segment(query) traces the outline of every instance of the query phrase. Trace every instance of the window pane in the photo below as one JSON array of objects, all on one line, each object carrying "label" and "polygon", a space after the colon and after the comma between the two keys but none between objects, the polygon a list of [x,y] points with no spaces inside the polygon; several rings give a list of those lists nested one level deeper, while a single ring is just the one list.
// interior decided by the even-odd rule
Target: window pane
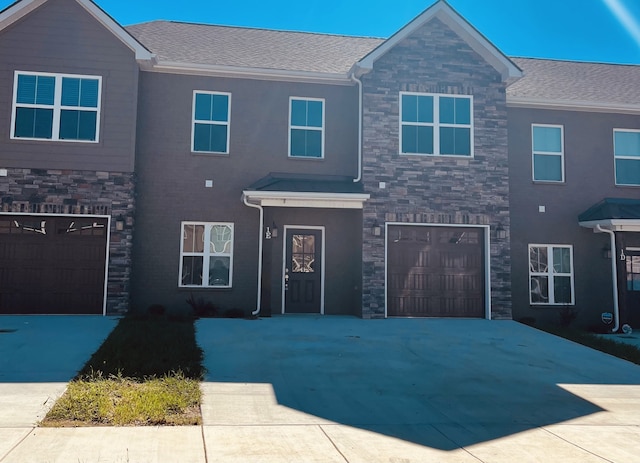
[{"label": "window pane", "polygon": [[434,152],[433,147],[434,143],[433,136],[433,127],[429,126],[424,127],[417,127],[417,152],[421,154],[433,154]]},{"label": "window pane", "polygon": [[402,95],[402,122],[418,122],[418,100],[417,96],[413,95]]},{"label": "window pane", "polygon": [[548,266],[547,247],[531,247],[530,250],[529,263],[530,261],[530,272],[543,273],[547,272]]},{"label": "window pane", "polygon": [[623,185],[640,185],[640,160],[624,159],[616,159],[615,163],[616,167],[616,183]]},{"label": "window pane", "polygon": [[531,285],[531,303],[549,303],[548,290],[548,277],[544,276],[532,276],[530,281]]},{"label": "window pane", "polygon": [[183,232],[183,252],[204,252],[204,225],[184,225]]},{"label": "window pane", "polygon": [[209,269],[209,286],[229,286],[230,266],[230,257],[215,256],[210,258]]},{"label": "window pane", "polygon": [[196,122],[194,129],[194,151],[211,152],[216,152],[225,153],[227,150],[227,125],[207,124],[197,124]]},{"label": "window pane", "polygon": [[559,303],[572,304],[571,291],[571,281],[570,277],[566,276],[555,276],[554,279],[554,295],[555,303]]},{"label": "window pane", "polygon": [[46,109],[26,108],[16,108],[16,116],[14,136],[18,138],[31,138],[52,139],[53,110]]},{"label": "window pane", "polygon": [[75,140],[96,140],[96,124],[97,113],[92,111],[62,110],[60,116],[60,130],[59,135],[60,139]]},{"label": "window pane", "polygon": [[308,101],[307,106],[308,110],[307,119],[307,125],[311,127],[322,127],[322,101]]},{"label": "window pane", "polygon": [[309,130],[291,129],[291,156],[308,157],[313,157],[320,158],[322,155],[322,133],[317,130]]},{"label": "window pane", "polygon": [[213,102],[212,119],[213,121],[228,122],[228,112],[229,100],[227,95],[213,95]]},{"label": "window pane", "polygon": [[471,111],[470,104],[471,100],[467,98],[455,98],[455,124],[471,124]]},{"label": "window pane", "polygon": [[315,253],[315,236],[313,235],[302,235],[304,236],[303,245],[303,252],[306,253]]},{"label": "window pane", "polygon": [[571,273],[571,261],[570,250],[567,248],[553,248],[553,263],[555,273]]},{"label": "window pane", "polygon": [[446,127],[440,127],[440,154],[445,155],[457,155],[470,156],[471,153],[470,148],[470,129],[466,128]]},{"label": "window pane", "polygon": [[210,252],[215,253],[231,253],[232,234],[231,226],[224,225],[216,225],[212,227],[210,237]]},{"label": "window pane", "polygon": [[615,155],[620,156],[640,156],[640,132],[620,132],[616,131],[614,134]]},{"label": "window pane", "polygon": [[317,130],[310,130],[306,131],[307,139],[307,147],[306,149],[308,157],[313,157],[318,158],[322,157],[322,133]]},{"label": "window pane", "polygon": [[36,99],[35,103],[45,105],[54,105],[55,83],[55,78],[47,76],[37,76],[37,88]]},{"label": "window pane", "polygon": [[80,103],[79,103],[81,107],[93,108],[97,108],[98,106],[99,81],[96,79],[82,79],[81,84]]},{"label": "window pane", "polygon": [[213,105],[213,95],[207,94],[197,93],[195,99],[195,120],[206,121],[212,121]]},{"label": "window pane", "polygon": [[561,156],[553,155],[536,155],[534,157],[534,180],[543,181],[562,181],[562,161]]},{"label": "window pane", "polygon": [[416,126],[402,125],[402,153],[418,153],[418,137],[417,133],[418,127]]},{"label": "window pane", "polygon": [[439,101],[440,119],[441,123],[451,124],[455,123],[455,102],[454,98],[446,97],[440,97]]},{"label": "window pane", "polygon": [[62,106],[79,106],[80,100],[80,78],[62,78]]},{"label": "window pane", "polygon": [[304,100],[291,100],[291,126],[307,126],[307,102]]},{"label": "window pane", "polygon": [[202,282],[203,256],[183,256],[182,274],[181,277],[182,285],[196,285],[201,286]]},{"label": "window pane", "polygon": [[537,152],[553,152],[558,153],[562,152],[562,144],[561,129],[558,127],[547,127],[533,126],[533,149]]},{"label": "window pane", "polygon": [[18,75],[17,103],[30,104],[35,104],[36,98],[36,76],[32,75]]},{"label": "window pane", "polygon": [[434,112],[433,98],[432,96],[418,96],[418,122],[427,123],[434,123],[433,110]]}]

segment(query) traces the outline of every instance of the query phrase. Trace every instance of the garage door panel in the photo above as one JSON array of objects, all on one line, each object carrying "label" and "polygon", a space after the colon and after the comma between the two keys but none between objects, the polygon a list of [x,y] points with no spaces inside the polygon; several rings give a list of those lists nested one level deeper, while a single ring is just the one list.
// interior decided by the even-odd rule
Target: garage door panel
[{"label": "garage door panel", "polygon": [[107,219],[87,217],[19,216],[0,218],[0,283],[0,313],[65,314],[101,314],[104,296]]},{"label": "garage door panel", "polygon": [[392,316],[462,317],[484,317],[484,293],[485,289],[483,231],[479,229],[448,227],[410,226],[390,226],[387,238],[387,286],[387,315]]}]

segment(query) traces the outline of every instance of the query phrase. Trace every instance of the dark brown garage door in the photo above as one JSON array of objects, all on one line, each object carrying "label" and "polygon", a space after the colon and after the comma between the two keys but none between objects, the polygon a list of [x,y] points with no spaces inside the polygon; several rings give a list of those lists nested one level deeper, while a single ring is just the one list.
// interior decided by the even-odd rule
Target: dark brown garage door
[{"label": "dark brown garage door", "polygon": [[107,225],[107,219],[88,217],[67,217],[3,215],[0,219],[0,314],[102,314],[103,310]]},{"label": "dark brown garage door", "polygon": [[437,317],[485,317],[484,229],[455,227],[403,226],[390,226],[387,235],[387,312],[388,316]]}]

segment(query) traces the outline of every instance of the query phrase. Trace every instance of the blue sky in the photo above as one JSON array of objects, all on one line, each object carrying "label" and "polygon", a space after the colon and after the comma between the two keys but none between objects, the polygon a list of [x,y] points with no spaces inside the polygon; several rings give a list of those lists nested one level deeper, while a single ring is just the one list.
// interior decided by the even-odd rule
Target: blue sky
[{"label": "blue sky", "polygon": [[[501,50],[511,56],[550,58],[619,63],[640,64],[640,0],[449,0],[450,4]],[[180,2],[173,0],[97,0],[98,4],[123,25],[158,19],[327,33],[381,37],[388,37],[432,4],[434,0],[188,0]],[[0,7],[4,8],[13,2],[0,0]]]}]

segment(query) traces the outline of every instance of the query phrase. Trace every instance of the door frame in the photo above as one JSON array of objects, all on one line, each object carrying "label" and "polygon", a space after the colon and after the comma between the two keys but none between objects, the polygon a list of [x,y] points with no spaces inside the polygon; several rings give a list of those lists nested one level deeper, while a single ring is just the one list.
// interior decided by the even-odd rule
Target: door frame
[{"label": "door frame", "polygon": [[491,268],[490,264],[491,258],[490,249],[491,251],[490,240],[490,225],[458,224],[423,223],[385,222],[384,244],[385,248],[384,255],[385,272],[384,305],[384,317],[388,319],[388,240],[389,226],[408,226],[431,227],[468,228],[484,229],[484,261],[485,299],[484,303],[485,307],[485,319],[491,320]]},{"label": "door frame", "polygon": [[281,298],[282,302],[281,310],[281,314],[286,314],[285,274],[285,270],[287,262],[287,233],[289,229],[311,230],[320,231],[321,235],[321,264],[320,287],[320,314],[324,316],[325,310],[325,255],[326,251],[325,244],[325,226],[293,225],[284,225],[282,260],[281,275]]},{"label": "door frame", "polygon": [[109,263],[110,255],[109,257],[111,230],[111,215],[87,214],[66,214],[44,213],[12,212],[0,212],[0,216],[30,216],[47,217],[90,218],[98,218],[107,220],[107,229],[105,247],[106,245],[105,254],[105,261],[104,265],[105,269],[104,275],[103,294],[102,316],[106,316],[107,304],[108,276],[109,278]]}]

